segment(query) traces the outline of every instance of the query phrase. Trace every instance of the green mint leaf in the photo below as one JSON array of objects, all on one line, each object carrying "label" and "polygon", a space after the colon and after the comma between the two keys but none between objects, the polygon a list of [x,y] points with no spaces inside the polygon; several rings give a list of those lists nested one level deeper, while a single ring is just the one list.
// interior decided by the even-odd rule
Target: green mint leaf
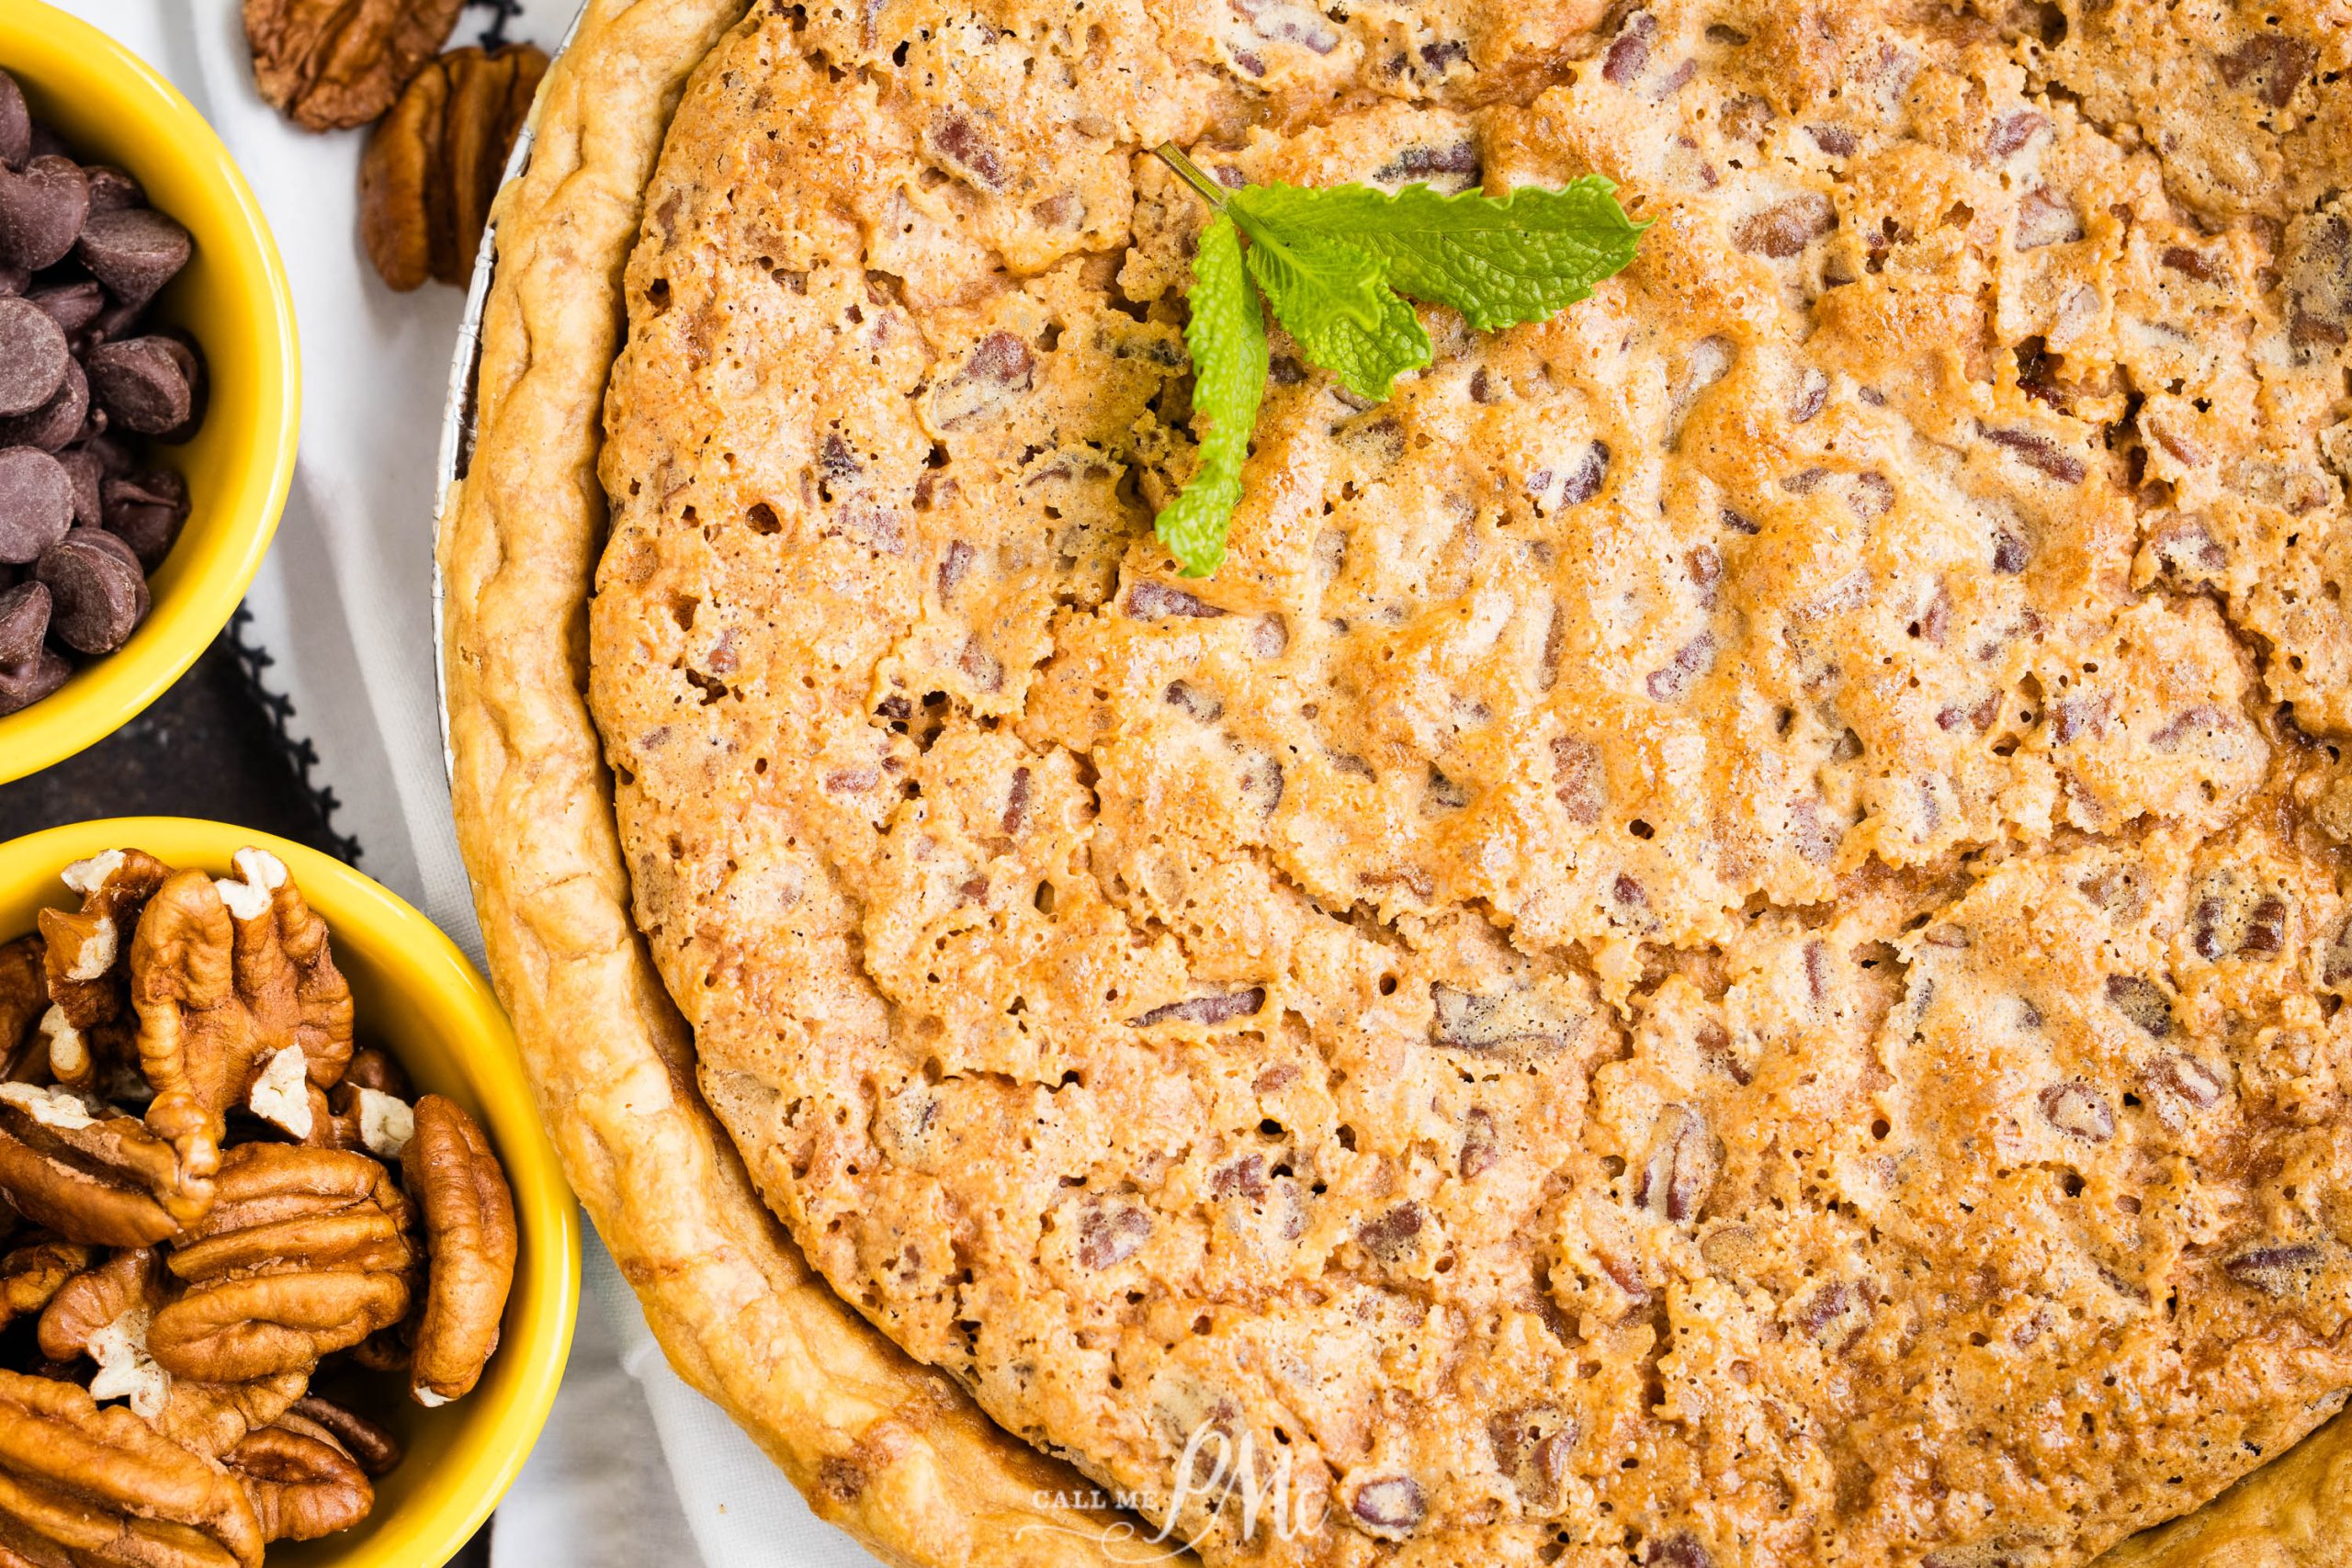
[{"label": "green mint leaf", "polygon": [[1254,222],[1240,204],[1246,186],[1227,207],[1251,240],[1246,265],[1275,315],[1311,363],[1333,374],[1355,394],[1377,401],[1388,398],[1396,375],[1431,364],[1433,347],[1409,304],[1389,287],[1384,262],[1339,238],[1285,235]]},{"label": "green mint leaf", "polygon": [[[1358,185],[1313,189],[1276,184],[1245,186],[1230,194],[1227,206],[1254,241],[1294,246],[1345,245],[1385,264],[1387,282],[1407,296],[1455,308],[1475,329],[1485,331],[1544,320],[1566,306],[1585,299],[1599,282],[1629,265],[1645,225],[1630,220],[1616,199],[1611,181],[1588,175],[1558,190],[1525,186],[1498,200],[1473,191],[1444,197],[1419,184],[1392,195]],[[1278,299],[1276,314],[1291,324]]]},{"label": "green mint leaf", "polygon": [[1231,515],[1241,496],[1241,475],[1269,371],[1269,350],[1259,296],[1246,269],[1239,232],[1231,219],[1220,213],[1202,231],[1194,263],[1184,337],[1194,370],[1193,408],[1196,425],[1203,423],[1196,470],[1177,499],[1159,513],[1154,524],[1159,539],[1179,561],[1184,577],[1206,577],[1224,558]]},{"label": "green mint leaf", "polygon": [[1197,471],[1156,523],[1157,534],[1190,578],[1209,575],[1221,562],[1270,364],[1260,292],[1307,357],[1363,398],[1385,401],[1397,375],[1432,363],[1432,345],[1408,299],[1450,305],[1481,332],[1545,320],[1629,265],[1646,225],[1628,219],[1607,179],[1589,175],[1559,190],[1526,186],[1499,200],[1474,192],[1444,197],[1419,184],[1391,195],[1357,185],[1312,189],[1278,184],[1227,190],[1170,143],[1154,149],[1215,213],[1198,243],[1185,338],[1195,373],[1194,413],[1202,428]]}]

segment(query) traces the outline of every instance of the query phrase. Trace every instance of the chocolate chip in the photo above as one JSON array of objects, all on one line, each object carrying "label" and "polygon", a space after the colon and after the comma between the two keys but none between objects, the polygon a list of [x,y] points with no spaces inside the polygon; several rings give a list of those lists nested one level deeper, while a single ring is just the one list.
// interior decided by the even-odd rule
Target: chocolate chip
[{"label": "chocolate chip", "polygon": [[150,610],[146,574],[167,558],[191,511],[186,481],[175,471],[135,471],[121,435],[185,440],[203,418],[208,389],[202,353],[184,333],[141,326],[146,305],[190,259],[194,241],[177,221],[149,208],[140,182],[119,167],[79,164],[72,148],[31,117],[17,83],[0,71],[0,713],[14,712],[56,691],[77,667],[71,653],[103,654],[122,646]]},{"label": "chocolate chip", "polygon": [[44,645],[18,666],[0,666],[0,717],[21,710],[59,690],[74,671],[71,663]]},{"label": "chocolate chip", "polygon": [[104,528],[129,545],[146,571],[155,571],[168,554],[191,510],[184,479],[175,471],[161,470],[137,478],[107,478],[102,482]]},{"label": "chocolate chip", "polygon": [[64,468],[49,454],[28,446],[0,449],[0,562],[21,564],[35,561],[64,537],[71,525],[73,500],[71,481]]},{"label": "chocolate chip", "polygon": [[26,414],[0,419],[0,446],[29,446],[54,453],[80,437],[91,412],[88,382],[80,364],[69,360],[62,386],[42,407]]},{"label": "chocolate chip", "polygon": [[54,395],[64,379],[71,358],[64,331],[43,309],[20,298],[0,299],[0,416],[22,414],[39,409]]},{"label": "chocolate chip", "polygon": [[91,214],[75,243],[75,254],[85,267],[119,299],[135,308],[145,305],[188,262],[193,243],[187,229],[169,217],[152,209],[130,208]]},{"label": "chocolate chip", "polygon": [[102,484],[107,476],[102,458],[88,446],[77,446],[53,455],[67,474],[74,500],[73,510],[74,522],[96,527],[101,523],[103,512]]},{"label": "chocolate chip", "polygon": [[20,174],[0,167],[0,258],[35,271],[53,265],[69,254],[88,214],[88,184],[80,167],[69,159],[50,153],[30,158]]},{"label": "chocolate chip", "polygon": [[18,84],[5,72],[0,72],[0,164],[12,170],[20,169],[31,155],[31,125],[28,107]]},{"label": "chocolate chip", "polygon": [[89,191],[89,211],[93,215],[146,206],[145,194],[138,182],[127,173],[111,165],[92,164],[83,166]]},{"label": "chocolate chip", "polygon": [[194,414],[195,358],[190,350],[172,338],[152,335],[100,344],[88,355],[87,369],[98,402],[122,427],[142,434],[160,435],[184,425]]},{"label": "chocolate chip", "polygon": [[119,438],[100,434],[83,443],[81,447],[98,459],[102,477],[119,477],[131,473],[134,468],[130,455]]},{"label": "chocolate chip", "polygon": [[28,291],[24,297],[51,318],[69,338],[88,327],[107,306],[105,288],[94,279],[85,279],[36,288]]},{"label": "chocolate chip", "polygon": [[75,528],[42,554],[35,569],[38,580],[48,586],[53,600],[51,633],[54,639],[75,651],[90,655],[112,652],[125,642],[150,608],[149,592],[138,558],[128,545],[103,530]]},{"label": "chocolate chip", "polygon": [[51,619],[51,600],[48,589],[39,581],[26,581],[0,592],[0,667],[21,665],[42,646]]},{"label": "chocolate chip", "polygon": [[130,335],[142,311],[141,308],[110,299],[103,310],[85,329],[91,344],[116,341]]}]

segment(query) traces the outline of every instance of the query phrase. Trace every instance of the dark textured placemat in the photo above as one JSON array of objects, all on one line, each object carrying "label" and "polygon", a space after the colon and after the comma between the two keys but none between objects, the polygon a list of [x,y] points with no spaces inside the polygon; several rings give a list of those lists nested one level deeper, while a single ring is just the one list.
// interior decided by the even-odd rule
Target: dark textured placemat
[{"label": "dark textured placemat", "polygon": [[50,827],[101,818],[141,815],[168,815],[214,818],[270,832],[348,858],[353,847],[334,832],[328,815],[333,800],[311,791],[300,766],[306,754],[289,750],[281,728],[256,700],[231,633],[223,633],[173,688],[119,732],[71,759],[0,788],[0,840]]}]

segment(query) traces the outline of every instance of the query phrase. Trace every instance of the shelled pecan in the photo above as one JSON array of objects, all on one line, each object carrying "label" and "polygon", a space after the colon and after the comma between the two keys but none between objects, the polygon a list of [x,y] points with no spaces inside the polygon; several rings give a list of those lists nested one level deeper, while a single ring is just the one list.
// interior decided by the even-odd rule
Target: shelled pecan
[{"label": "shelled pecan", "polygon": [[305,130],[319,131],[360,126],[382,114],[439,47],[454,25],[464,0],[244,0],[243,18],[257,88],[264,98]]},{"label": "shelled pecan", "polygon": [[361,229],[364,246],[383,280],[395,290],[413,290],[429,278],[461,288],[469,282],[497,185],[548,62],[543,52],[529,45],[509,45],[488,52],[469,46],[443,55],[417,75],[371,136],[361,167]]}]

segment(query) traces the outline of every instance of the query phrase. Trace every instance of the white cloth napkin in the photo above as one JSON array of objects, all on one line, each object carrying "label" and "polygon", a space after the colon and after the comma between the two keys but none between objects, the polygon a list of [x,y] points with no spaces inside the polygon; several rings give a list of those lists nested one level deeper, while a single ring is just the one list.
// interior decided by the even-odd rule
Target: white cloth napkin
[{"label": "white cloth napkin", "polygon": [[[364,132],[312,137],[288,126],[254,94],[236,0],[57,0],[120,39],[177,85],[222,136],[266,209],[292,283],[301,339],[305,401],[299,468],[276,545],[248,596],[253,638],[277,660],[270,677],[293,702],[293,730],[317,749],[315,782],[336,795],[335,828],[360,842],[362,868],[423,908],[480,961],[481,944],[451,825],[438,725],[430,596],[435,457],[444,392],[463,299],[447,288],[395,296],[374,277],[356,240],[356,170]],[[871,1568],[874,1559],[810,1513],[797,1493],[727,1417],[673,1374],[602,1247],[591,1241],[586,1304],[568,1373],[544,1436],[496,1518],[492,1556],[498,1568],[629,1568],[682,1562],[695,1549],[710,1567]],[[525,0],[507,35],[553,49],[571,19],[578,0]],[[476,0],[453,41],[472,41],[497,8]]]}]

